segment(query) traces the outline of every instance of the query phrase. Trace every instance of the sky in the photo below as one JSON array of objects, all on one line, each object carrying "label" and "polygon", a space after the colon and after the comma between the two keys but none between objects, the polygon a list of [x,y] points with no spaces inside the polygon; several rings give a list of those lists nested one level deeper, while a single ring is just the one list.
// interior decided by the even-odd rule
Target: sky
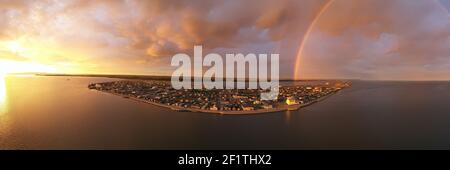
[{"label": "sky", "polygon": [[351,78],[383,80],[450,80],[450,0],[244,0],[108,0],[99,1],[83,0],[0,0],[0,72],[46,72],[65,73],[170,75],[175,68],[170,66],[171,57],[177,53],[192,54],[194,45],[203,45],[204,53],[233,53],[280,54],[280,77],[285,78],[308,79],[335,78]]}]

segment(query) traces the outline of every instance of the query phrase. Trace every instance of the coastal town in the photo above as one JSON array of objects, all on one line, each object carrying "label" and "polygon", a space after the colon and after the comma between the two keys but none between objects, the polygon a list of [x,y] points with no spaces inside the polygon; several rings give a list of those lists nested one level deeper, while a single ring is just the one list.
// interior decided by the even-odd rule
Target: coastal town
[{"label": "coastal town", "polygon": [[280,86],[277,100],[261,100],[260,95],[265,90],[259,89],[235,89],[231,90],[227,89],[185,89],[177,90],[172,87],[170,81],[148,80],[122,80],[113,82],[95,83],[89,84],[87,88],[128,98],[180,111],[205,112],[209,113],[230,114],[249,114],[281,111],[288,110],[296,110],[304,106],[312,104],[333,94],[346,87],[350,86],[350,82],[340,81],[327,81],[311,85],[311,84]]}]

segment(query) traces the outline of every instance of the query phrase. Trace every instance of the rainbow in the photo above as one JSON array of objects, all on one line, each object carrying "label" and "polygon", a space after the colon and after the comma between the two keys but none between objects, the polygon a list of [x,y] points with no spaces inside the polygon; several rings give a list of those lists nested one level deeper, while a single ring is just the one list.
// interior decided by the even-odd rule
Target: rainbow
[{"label": "rainbow", "polygon": [[331,5],[335,0],[329,0],[320,10],[311,23],[308,28],[303,38],[300,43],[300,47],[297,53],[295,65],[294,72],[295,70],[293,79],[298,79],[300,70],[300,59],[304,49],[306,42],[309,38],[311,32],[316,24],[316,23],[323,14]]},{"label": "rainbow", "polygon": [[[313,30],[316,23],[320,18],[327,10],[333,3],[336,0],[329,0],[326,4],[322,6],[322,7],[313,20],[309,26],[302,40],[301,40],[299,49],[296,56],[295,66],[294,71],[294,75],[293,79],[299,79],[300,71],[300,64],[305,45],[308,40],[310,36],[311,31]],[[434,2],[444,10],[444,11],[449,12],[443,5],[443,4],[438,1],[440,0],[435,0],[432,2]]]}]

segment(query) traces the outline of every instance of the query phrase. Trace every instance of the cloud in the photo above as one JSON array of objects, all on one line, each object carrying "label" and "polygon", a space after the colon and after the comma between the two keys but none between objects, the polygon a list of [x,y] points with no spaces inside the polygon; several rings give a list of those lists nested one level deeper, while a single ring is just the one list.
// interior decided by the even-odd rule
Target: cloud
[{"label": "cloud", "polygon": [[372,79],[446,79],[450,78],[446,67],[450,57],[450,50],[448,41],[450,36],[450,19],[446,11],[442,10],[441,4],[436,1],[416,0],[368,0],[362,1],[352,0],[336,1],[326,14],[320,20],[303,55],[304,64],[302,65],[305,76],[320,77],[346,77]]},{"label": "cloud", "polygon": [[[283,67],[290,75],[291,61],[295,54],[299,41],[310,22],[326,0],[305,0],[301,1],[291,0],[250,0],[246,1],[234,0],[213,0],[209,1],[191,0],[152,0],[148,1],[128,0],[115,0],[101,1],[79,0],[56,1],[52,0],[37,1],[20,0],[2,2],[0,6],[0,40],[26,39],[29,43],[39,44],[41,53],[45,54],[50,53],[54,56],[63,56],[75,61],[80,60],[106,66],[121,66],[122,71],[126,72],[126,68],[136,67],[136,61],[143,60],[153,60],[149,64],[168,67],[170,63],[168,57],[181,52],[191,53],[194,45],[203,45],[205,50],[211,52],[231,51],[237,53],[253,49],[252,53],[258,53],[270,51],[277,51],[281,53],[282,59],[288,67]],[[27,56],[35,60],[49,60],[48,57]],[[36,54],[40,51],[35,48]],[[41,61],[48,63],[52,61]]]},{"label": "cloud", "polygon": [[[0,41],[20,41],[27,51],[19,56],[33,61],[64,68],[70,65],[79,70],[112,73],[151,74],[157,72],[163,74],[171,74],[170,57],[176,53],[191,53],[194,45],[203,45],[205,52],[230,53],[281,53],[281,72],[284,78],[289,78],[293,75],[296,53],[307,29],[327,0],[211,0],[207,1],[197,0],[109,0],[105,1],[75,0],[58,1],[52,0],[35,1],[27,0],[8,1],[0,0]],[[450,39],[449,0],[342,0],[334,2],[317,22],[305,47],[301,64],[302,78],[333,78],[338,77],[380,79],[448,79],[450,74],[448,67],[450,50]],[[21,60],[8,52],[4,50],[1,54],[11,60]]]},{"label": "cloud", "polygon": [[0,50],[0,60],[11,60],[20,61],[24,61],[28,60],[28,59],[15,53],[9,52],[11,51]]},{"label": "cloud", "polygon": [[[304,6],[299,5],[296,1],[272,1],[264,0],[262,1],[208,1],[208,3],[197,1],[148,1],[143,4],[132,4],[136,9],[136,14],[131,23],[123,22],[118,26],[122,36],[127,37],[132,40],[132,47],[139,49],[144,47],[149,55],[158,57],[169,56],[181,51],[191,50],[194,45],[204,45],[207,49],[224,48],[236,48],[248,44],[275,41],[284,39],[291,35],[289,32],[296,32],[300,23],[306,27],[307,23],[314,12],[306,8],[318,8],[325,1],[305,2]],[[297,12],[304,9],[310,13],[305,13]]]},{"label": "cloud", "polygon": [[439,0],[439,1],[445,9],[449,12],[450,12],[450,0]]}]

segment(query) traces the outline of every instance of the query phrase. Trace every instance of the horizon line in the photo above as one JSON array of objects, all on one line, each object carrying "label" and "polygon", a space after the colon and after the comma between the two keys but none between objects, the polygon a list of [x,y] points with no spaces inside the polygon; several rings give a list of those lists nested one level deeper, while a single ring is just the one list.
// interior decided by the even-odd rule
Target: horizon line
[{"label": "horizon line", "polygon": [[[116,76],[132,76],[128,78],[129,79],[133,77],[136,78],[134,79],[141,77],[170,77],[170,75],[146,74],[129,74],[123,73],[125,74],[115,73],[56,73],[36,72],[19,72],[15,73],[7,73],[7,75],[25,75],[48,76],[67,76],[90,77],[102,77],[115,76],[113,77],[116,78],[125,78],[123,77],[115,77]],[[284,78],[280,78],[279,81],[309,81],[332,80],[347,80],[368,81],[395,81],[399,82],[410,81],[424,82],[437,81],[450,81],[450,79],[373,79],[351,78],[336,78],[325,77],[321,78],[312,78],[300,79]],[[225,79],[228,77],[222,77],[221,78]],[[243,79],[241,78],[234,78],[237,79]]]}]

